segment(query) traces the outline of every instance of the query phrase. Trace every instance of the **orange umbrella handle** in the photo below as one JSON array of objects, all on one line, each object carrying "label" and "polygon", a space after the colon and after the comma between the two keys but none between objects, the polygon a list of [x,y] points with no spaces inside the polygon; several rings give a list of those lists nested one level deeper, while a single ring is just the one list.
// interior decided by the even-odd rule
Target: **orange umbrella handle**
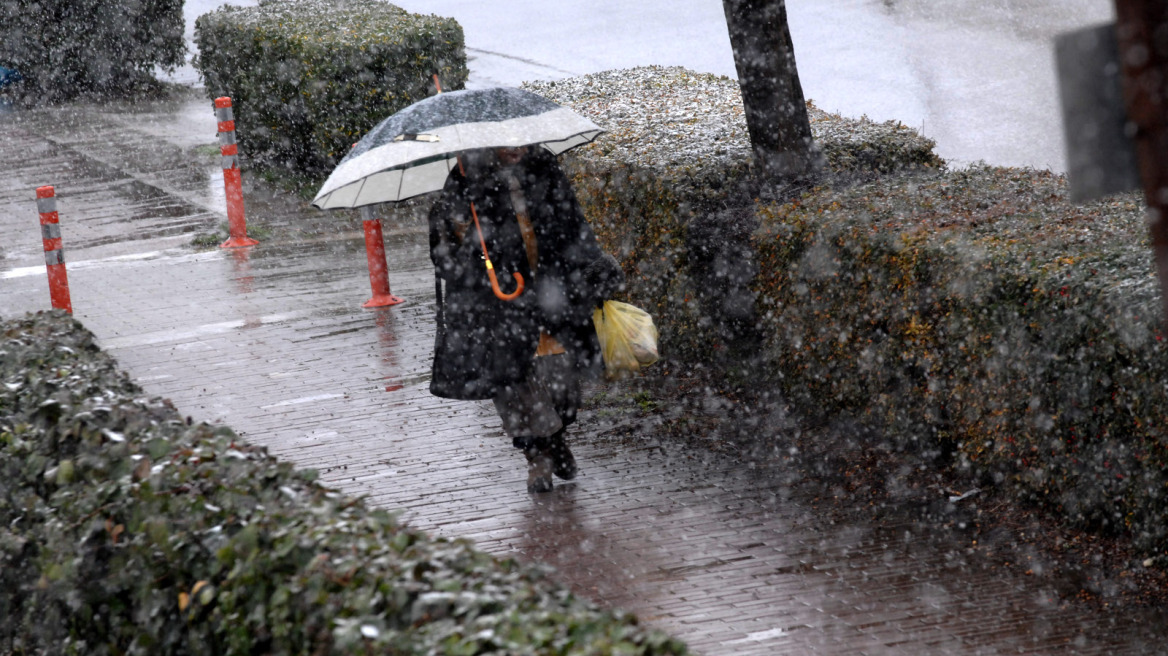
[{"label": "orange umbrella handle", "polygon": [[515,291],[511,293],[504,293],[499,286],[493,265],[490,259],[480,226],[476,208],[473,202],[470,202],[470,208],[479,237],[488,275],[493,292],[500,300],[509,301],[514,299],[520,295],[524,288],[524,281],[522,275],[516,271],[512,274],[517,282],[517,287]]},{"label": "orange umbrella handle", "polygon": [[[512,274],[518,284],[515,291],[508,294],[503,292],[499,286],[492,262],[491,262],[482,232],[475,205],[472,200],[470,207],[473,220],[475,224],[484,258],[488,275],[493,292],[499,300],[512,301],[524,291],[524,279],[520,273],[516,271]],[[461,175],[466,176],[460,156],[457,160]],[[435,76],[436,84],[438,78]]]},{"label": "orange umbrella handle", "polygon": [[515,271],[512,275],[516,279],[517,285],[515,291],[508,294],[503,292],[500,287],[492,264],[489,259],[486,262],[487,271],[494,294],[500,299],[506,301],[512,300],[519,296],[524,290],[524,280],[521,274]]}]

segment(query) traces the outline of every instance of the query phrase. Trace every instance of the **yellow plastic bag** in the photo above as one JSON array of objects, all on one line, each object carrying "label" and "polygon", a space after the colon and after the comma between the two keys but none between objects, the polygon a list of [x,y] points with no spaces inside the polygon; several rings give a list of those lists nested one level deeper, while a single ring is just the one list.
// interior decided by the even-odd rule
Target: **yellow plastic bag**
[{"label": "yellow plastic bag", "polygon": [[658,360],[657,342],[658,332],[651,315],[630,304],[610,300],[604,302],[603,307],[594,311],[593,318],[605,365],[607,375],[612,378],[636,372],[642,367],[652,364]]}]

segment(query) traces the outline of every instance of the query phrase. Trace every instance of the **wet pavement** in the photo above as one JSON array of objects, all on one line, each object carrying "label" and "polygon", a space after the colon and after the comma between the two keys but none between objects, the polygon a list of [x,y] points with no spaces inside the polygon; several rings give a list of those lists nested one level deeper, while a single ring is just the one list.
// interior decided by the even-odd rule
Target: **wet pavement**
[{"label": "wet pavement", "polygon": [[75,315],[148,393],[170,398],[183,415],[228,425],[287,461],[320,470],[323,482],[400,512],[408,523],[441,536],[471,538],[491,554],[550,564],[572,589],[601,603],[620,606],[681,637],[702,654],[846,653],[945,654],[1157,653],[1168,637],[1160,612],[1098,609],[1060,600],[1051,579],[1025,576],[985,560],[962,536],[907,520],[876,525],[860,520],[833,523],[807,495],[782,484],[791,475],[778,464],[749,468],[707,451],[659,441],[626,412],[585,412],[575,435],[582,475],[541,497],[526,494],[523,457],[507,445],[491,403],[452,402],[431,397],[427,390],[433,335],[433,290],[420,204],[384,218],[392,290],[405,304],[371,311],[359,307],[370,295],[359,217],[354,212],[322,213],[244,176],[249,225],[264,228],[261,245],[244,250],[194,250],[190,239],[226,221],[210,101],[193,95],[162,103],[0,114],[0,200],[0,316],[9,317],[50,306],[33,191],[38,185],[55,184]]}]

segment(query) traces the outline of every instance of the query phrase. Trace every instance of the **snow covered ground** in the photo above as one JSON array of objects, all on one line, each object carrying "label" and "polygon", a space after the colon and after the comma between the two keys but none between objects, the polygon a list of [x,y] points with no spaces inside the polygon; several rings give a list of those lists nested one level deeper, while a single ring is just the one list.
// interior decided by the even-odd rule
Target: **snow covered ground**
[{"label": "snow covered ground", "polygon": [[[821,108],[849,116],[902,121],[937,141],[937,152],[956,166],[982,159],[988,163],[1066,170],[1054,72],[1052,39],[1057,33],[1113,19],[1111,0],[787,0],[790,23],[804,94]],[[528,80],[546,80],[650,64],[683,66],[696,71],[736,77],[721,0],[559,0],[550,3],[545,0],[399,0],[395,3],[410,11],[455,17],[465,30],[471,77],[467,86],[515,85]],[[186,0],[187,38],[193,37],[194,18],[224,3],[220,0]],[[198,75],[189,65],[176,72],[172,79],[197,85]],[[256,0],[235,0],[229,4],[254,5]]]}]

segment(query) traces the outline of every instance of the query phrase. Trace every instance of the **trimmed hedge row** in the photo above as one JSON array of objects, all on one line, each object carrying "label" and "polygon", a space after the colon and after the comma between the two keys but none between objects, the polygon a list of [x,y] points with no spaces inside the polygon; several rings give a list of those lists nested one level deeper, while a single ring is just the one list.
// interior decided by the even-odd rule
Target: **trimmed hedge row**
[{"label": "trimmed hedge row", "polygon": [[0,65],[16,69],[23,79],[4,91],[6,95],[14,95],[28,104],[49,104],[63,102],[79,96],[111,96],[137,89],[144,83],[152,83],[155,66],[173,69],[182,63],[185,47],[183,41],[184,20],[181,0],[8,0],[0,3]]},{"label": "trimmed hedge row", "polygon": [[[675,67],[645,67],[552,82],[526,83],[524,87],[578,111],[610,131],[591,144],[571,151],[562,159],[587,216],[603,246],[625,264],[630,301],[649,311],[657,320],[664,359],[660,369],[703,367],[724,355],[754,348],[753,340],[743,338],[754,330],[754,299],[748,287],[756,272],[750,237],[756,225],[752,210],[751,153],[737,81]],[[895,171],[940,169],[945,163],[933,153],[934,143],[900,123],[846,119],[809,105],[813,135],[827,162],[828,175],[864,178]]]},{"label": "trimmed hedge row", "polygon": [[297,177],[318,182],[329,173],[357,140],[384,118],[435,92],[431,75],[437,74],[446,90],[464,87],[467,71],[462,28],[453,19],[412,14],[380,0],[268,0],[255,7],[244,8],[227,5],[196,19],[195,40],[200,51],[195,64],[204,80],[209,97],[230,96],[233,100],[241,153],[262,166],[291,171]]},{"label": "trimmed hedge row", "polygon": [[[1168,371],[1156,284],[1140,198],[1132,194],[1080,207],[1067,202],[1064,178],[1040,171],[981,167],[949,173],[931,151],[932,143],[899,124],[850,121],[811,109],[813,131],[832,171],[846,175],[789,203],[743,197],[750,148],[737,129],[740,107],[703,107],[703,121],[694,121],[691,107],[732,81],[671,69],[652,69],[651,84],[635,70],[531,86],[614,130],[564,158],[590,220],[607,249],[620,256],[629,275],[629,298],[658,319],[665,371],[712,367],[751,387],[778,386],[797,411],[808,416],[851,416],[887,445],[949,462],[990,484],[1004,485],[1080,527],[1129,532],[1146,554],[1168,555]],[[651,105],[647,128],[635,123],[638,104]],[[670,126],[663,139],[643,138],[655,125]],[[662,88],[674,105],[659,106]]]},{"label": "trimmed hedge row", "polygon": [[92,336],[64,313],[43,313],[0,324],[0,618],[0,652],[8,654],[256,654],[473,654],[489,652],[567,654],[684,654],[684,644],[639,627],[632,616],[599,610],[545,579],[539,571],[478,553],[468,542],[434,539],[399,526],[391,515],[313,483],[314,472],[297,470],[240,441],[229,429],[185,422],[166,401],[146,398],[95,345]]},{"label": "trimmed hedge row", "polygon": [[755,237],[761,269],[755,286],[769,341],[757,371],[771,371],[788,398],[804,412],[850,415],[881,432],[896,448],[956,457],[958,466],[1048,507],[1073,522],[1090,528],[1130,531],[1140,549],[1157,554],[1168,554],[1168,388],[1168,349],[1163,341],[1158,290],[1139,197],[1132,194],[1080,207],[1067,202],[1065,180],[1048,172],[982,167],[930,177],[883,181],[847,190],[819,189],[793,204],[760,206],[763,227]]}]

